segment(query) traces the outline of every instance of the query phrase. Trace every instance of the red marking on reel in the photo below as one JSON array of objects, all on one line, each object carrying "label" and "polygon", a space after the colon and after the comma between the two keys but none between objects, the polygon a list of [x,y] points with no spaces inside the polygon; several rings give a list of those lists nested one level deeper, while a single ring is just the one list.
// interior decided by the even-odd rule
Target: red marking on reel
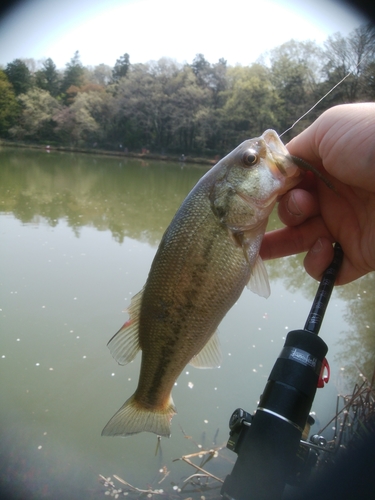
[{"label": "red marking on reel", "polygon": [[317,386],[319,388],[323,388],[325,384],[329,383],[330,375],[330,367],[328,362],[326,358],[324,358],[319,376]]}]

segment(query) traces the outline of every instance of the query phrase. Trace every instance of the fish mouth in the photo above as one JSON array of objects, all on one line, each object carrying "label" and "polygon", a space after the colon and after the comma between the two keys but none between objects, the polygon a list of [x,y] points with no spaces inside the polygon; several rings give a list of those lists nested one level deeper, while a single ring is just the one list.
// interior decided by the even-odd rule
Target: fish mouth
[{"label": "fish mouth", "polygon": [[298,164],[294,160],[294,158],[290,155],[278,154],[272,153],[272,158],[274,163],[278,170],[283,176],[288,178],[300,176],[302,173]]},{"label": "fish mouth", "polygon": [[298,165],[291,156],[289,152],[275,131],[271,129],[267,129],[261,136],[267,146],[267,156],[271,161],[273,174],[277,176],[281,175],[288,178],[300,176],[301,172]]},{"label": "fish mouth", "polygon": [[289,154],[285,155],[277,155],[273,154],[274,163],[279,171],[282,175],[288,178],[299,177],[303,175],[306,171],[310,171],[317,177],[326,184],[329,188],[334,190],[334,187],[331,183],[321,172],[304,160],[298,157]]},{"label": "fish mouth", "polygon": [[[252,157],[253,156],[264,162],[275,178],[281,179],[280,174],[283,178],[296,177],[301,174],[301,167],[290,154],[286,147],[280,139],[277,133],[273,129],[268,129],[259,137],[245,142],[252,142],[252,144],[250,145],[243,143],[237,149],[242,156],[242,161],[244,161],[244,156],[249,150]],[[249,164],[245,162],[247,167],[255,166],[256,161],[253,163]]]},{"label": "fish mouth", "polygon": [[334,187],[328,179],[318,170],[303,159],[291,155],[276,132],[272,129],[268,129],[261,136],[266,143],[273,161],[278,170],[283,176],[288,178],[301,176],[305,171],[310,171],[330,188],[335,191]]}]

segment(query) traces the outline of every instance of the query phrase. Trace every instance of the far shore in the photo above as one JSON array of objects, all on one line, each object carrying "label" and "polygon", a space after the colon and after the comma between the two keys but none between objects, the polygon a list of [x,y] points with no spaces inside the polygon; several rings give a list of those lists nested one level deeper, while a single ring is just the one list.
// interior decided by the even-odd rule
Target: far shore
[{"label": "far shore", "polygon": [[181,164],[186,163],[190,163],[208,165],[214,165],[218,162],[219,158],[214,159],[181,155],[180,156],[156,154],[148,151],[140,153],[131,152],[115,151],[93,148],[71,147],[45,145],[26,143],[14,141],[9,141],[4,139],[0,139],[0,146],[11,147],[27,148],[51,151],[74,152],[89,154],[103,155],[107,156],[126,157],[141,159],[149,159],[163,161],[173,161]]}]

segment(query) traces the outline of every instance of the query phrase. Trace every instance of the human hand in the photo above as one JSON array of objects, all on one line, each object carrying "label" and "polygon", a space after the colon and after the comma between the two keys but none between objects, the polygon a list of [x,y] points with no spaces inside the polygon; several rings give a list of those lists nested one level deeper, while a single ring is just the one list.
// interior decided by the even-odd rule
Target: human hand
[{"label": "human hand", "polygon": [[321,181],[308,172],[300,184],[280,198],[278,208],[279,217],[286,227],[265,234],[260,252],[261,257],[266,260],[308,251],[304,261],[305,270],[316,279],[320,279],[333,257],[332,243],[337,241],[341,244],[344,254],[343,262],[336,281],[337,285],[346,284],[370,272],[375,270],[375,103],[362,103],[335,106],[326,111],[309,127],[286,145],[290,153],[303,159],[322,172],[334,185],[335,191],[331,190]]}]

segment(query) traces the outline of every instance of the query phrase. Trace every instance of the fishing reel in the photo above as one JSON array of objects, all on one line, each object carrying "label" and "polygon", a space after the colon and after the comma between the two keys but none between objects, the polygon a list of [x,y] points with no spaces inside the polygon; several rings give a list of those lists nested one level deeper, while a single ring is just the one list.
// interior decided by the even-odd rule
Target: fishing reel
[{"label": "fishing reel", "polygon": [[[295,458],[295,463],[292,472],[286,481],[290,485],[298,485],[306,481],[309,477],[318,460],[320,453],[327,453],[327,442],[324,436],[313,434],[307,442],[311,427],[315,422],[313,417],[309,414]],[[245,437],[251,426],[254,414],[252,415],[241,408],[237,408],[231,416],[229,422],[230,434],[226,447],[238,455]]]},{"label": "fishing reel", "polygon": [[276,500],[282,498],[286,483],[294,484],[303,478],[306,479],[316,462],[320,451],[324,450],[325,442],[323,436],[313,436],[308,443],[306,440],[313,421],[310,413],[317,387],[322,387],[329,381],[329,366],[325,358],[328,348],[318,334],[342,259],[343,255],[340,245],[336,243],[334,259],[325,272],[317,292],[310,312],[303,330],[295,330],[288,333],[284,346],[271,372],[254,416],[238,407],[230,418],[230,435],[227,446],[238,455],[237,459],[231,474],[226,477],[221,491],[222,497],[233,500]]},{"label": "fishing reel", "polygon": [[230,418],[229,423],[230,433],[229,438],[227,444],[227,448],[234,452],[238,454],[245,435],[249,429],[252,422],[253,416],[249,413],[238,407],[233,413]]}]

